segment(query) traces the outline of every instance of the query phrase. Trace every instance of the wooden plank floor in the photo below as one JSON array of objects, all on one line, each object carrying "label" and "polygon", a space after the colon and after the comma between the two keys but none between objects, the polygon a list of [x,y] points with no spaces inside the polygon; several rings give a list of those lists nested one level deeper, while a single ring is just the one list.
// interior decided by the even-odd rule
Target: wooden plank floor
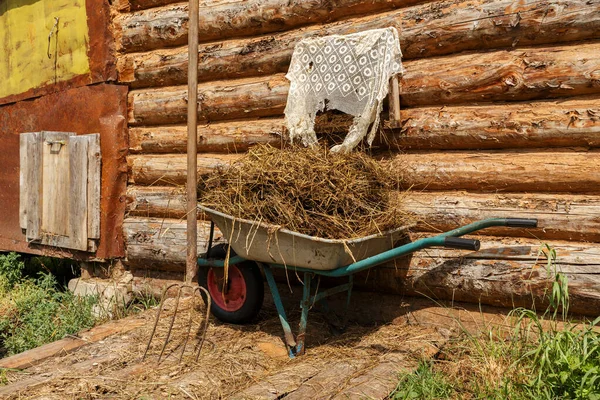
[{"label": "wooden plank floor", "polygon": [[[490,324],[501,325],[507,321],[504,310],[491,308],[481,309],[476,306],[447,307],[424,299],[405,298],[368,293],[356,293],[353,297],[350,326],[343,334],[334,334],[322,314],[311,310],[307,338],[307,355],[291,360],[285,355],[279,324],[273,305],[267,301],[256,323],[241,327],[211,321],[206,342],[197,363],[193,361],[194,338],[190,343],[182,365],[177,363],[182,335],[189,314],[177,318],[174,330],[176,342],[166,348],[167,360],[156,363],[162,340],[152,345],[148,360],[141,359],[155,317],[152,310],[122,322],[128,329],[114,330],[115,323],[108,323],[116,333],[111,336],[101,335],[68,354],[59,353],[21,371],[6,370],[8,383],[0,388],[1,398],[27,399],[40,398],[51,399],[76,398],[86,394],[91,398],[178,398],[283,399],[386,398],[397,385],[399,372],[415,370],[420,359],[434,357],[452,333],[452,328],[460,323],[468,329],[486,328]],[[300,313],[291,309],[298,304],[299,289],[284,297],[294,327]],[[162,319],[158,331],[161,336],[167,331]],[[335,311],[338,306],[334,300],[331,305]]]}]

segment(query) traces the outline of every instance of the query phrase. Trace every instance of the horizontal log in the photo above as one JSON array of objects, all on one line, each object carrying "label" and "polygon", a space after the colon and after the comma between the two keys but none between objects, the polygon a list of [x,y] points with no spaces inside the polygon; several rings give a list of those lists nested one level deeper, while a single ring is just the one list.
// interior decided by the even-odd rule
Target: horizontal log
[{"label": "horizontal log", "polygon": [[391,164],[392,168],[402,175],[405,185],[411,186],[415,189],[440,190],[467,190],[501,192],[557,192],[580,193],[600,193],[600,170],[598,162],[600,153],[592,151],[588,152],[530,152],[520,151],[494,152],[458,152],[402,154],[395,157]]},{"label": "horizontal log", "polygon": [[[600,242],[600,196],[593,196],[562,194],[523,194],[517,193],[495,194],[483,194],[452,191],[448,192],[419,192],[415,191],[406,196],[402,192],[403,207],[414,215],[418,222],[416,229],[420,231],[431,232],[447,231],[472,222],[488,218],[536,218],[539,222],[539,229],[489,228],[481,232],[481,234],[497,236],[529,237],[550,240],[560,240]],[[181,218],[186,215],[185,194],[180,188],[129,186],[127,193],[129,215],[152,217]]]},{"label": "horizontal log", "polygon": [[[283,118],[260,118],[262,119],[240,120],[198,125],[198,151],[214,153],[238,153],[247,151],[251,146],[258,144],[267,144],[280,148],[286,140],[287,130]],[[154,126],[134,127],[130,128],[130,153],[185,153],[187,149],[187,126],[179,125],[172,125],[168,126]],[[338,132],[346,132],[352,124],[352,117],[344,114],[325,113],[315,117],[315,129],[319,135],[334,135]]]},{"label": "horizontal log", "polygon": [[[289,86],[289,82],[281,75],[267,77],[246,79],[233,82],[216,82],[199,86],[198,93],[198,117],[200,122],[213,121],[241,118],[281,115],[285,107]],[[173,124],[185,122],[187,117],[187,87],[178,86],[158,89],[133,91],[128,94],[129,102],[128,109],[130,125],[154,125]]]},{"label": "horizontal log", "polygon": [[[400,128],[390,128],[384,123],[383,136],[375,143],[377,147],[398,150],[449,149],[494,149],[568,147],[600,147],[600,97],[584,97],[559,101],[542,101],[531,103],[513,103],[478,106],[421,107],[401,110],[402,118]],[[221,153],[234,153],[245,151],[251,146],[259,143],[280,146],[282,138],[286,133],[283,118],[269,118],[224,122],[198,126],[198,152]],[[183,125],[171,126],[131,127],[130,132],[130,153],[186,153],[187,127]],[[316,119],[315,130],[322,136],[337,132],[345,132],[351,123],[351,118],[326,113]]]},{"label": "horizontal log", "polygon": [[[199,125],[197,129],[198,140],[197,144],[199,153],[234,153],[246,151],[251,146],[257,144],[269,144],[275,146],[280,146],[284,129],[284,121],[280,119],[261,119],[248,121],[234,121],[222,123]],[[129,130],[129,150],[133,153],[185,153],[187,140],[187,126],[173,126],[134,127]]]},{"label": "horizontal log", "polygon": [[[400,94],[403,107],[410,107],[478,102],[513,101],[576,96],[600,93],[600,58],[596,56],[600,51],[600,43],[587,43],[577,45],[489,52],[409,61],[405,63],[407,71],[401,80]],[[199,85],[200,119],[211,121],[281,115],[286,103],[289,84],[282,73],[272,76],[206,83]],[[187,88],[182,86],[136,90],[129,93],[129,124],[134,125],[155,125],[183,123],[186,119],[187,113],[186,97]]]},{"label": "horizontal log", "polygon": [[[435,299],[458,301],[514,308],[519,306],[544,310],[548,307],[548,297],[554,277],[555,267],[548,269],[545,255],[541,252],[546,246],[539,241],[520,239],[489,240],[481,238],[481,250],[477,252],[468,252],[452,250],[430,249],[414,254],[409,263],[400,261],[396,265],[371,270],[368,276],[357,276],[355,282],[364,288],[384,292],[424,296]],[[600,248],[595,244],[556,241],[546,243],[557,251],[556,270],[567,276],[569,284],[570,312],[596,317],[600,311],[600,276],[597,271],[600,264]]]},{"label": "horizontal log", "polygon": [[[458,152],[401,154],[391,158],[382,158],[382,163],[387,164],[402,177],[404,184],[415,189],[442,190],[475,190],[475,191],[600,193],[600,170],[598,166],[599,152],[547,151],[525,152],[519,151],[493,152]],[[144,185],[183,185],[186,178],[186,155],[132,155],[128,157],[129,183]],[[218,166],[238,159],[240,155],[230,154],[206,154],[198,156],[199,174],[206,174]]]},{"label": "horizontal log", "polygon": [[418,221],[417,230],[428,232],[447,231],[480,220],[490,218],[537,218],[539,229],[487,228],[480,234],[499,236],[527,237],[548,240],[560,240],[600,242],[600,196],[593,196],[566,194],[522,194],[518,193],[492,194],[471,193],[451,191],[452,192],[414,192],[402,200],[406,210],[414,214]]},{"label": "horizontal log", "polygon": [[[142,186],[134,186],[130,185],[127,189],[127,207],[126,212],[128,216],[136,216],[160,218],[182,219],[187,213],[185,189],[183,187],[161,186],[152,186],[148,187]],[[203,219],[203,214],[198,214],[199,219]]]},{"label": "horizontal log", "polygon": [[454,103],[479,102],[505,100],[525,100],[575,96],[600,92],[600,58],[596,56],[600,50],[600,42],[562,46],[501,51],[479,54],[466,54],[450,57],[414,60],[407,67],[408,71],[402,80],[401,101],[404,106],[434,105]]},{"label": "horizontal log", "polygon": [[[128,164],[128,182],[131,184],[154,185],[185,185],[187,173],[187,155],[154,155],[150,157],[133,155],[127,158]],[[197,160],[198,175],[204,175],[210,173],[220,166],[227,165],[240,157],[239,155],[217,154],[204,154],[198,156]]]},{"label": "horizontal log", "polygon": [[[544,248],[540,241],[527,239],[512,239],[490,240],[482,238],[482,248],[478,252],[438,249],[427,249],[390,265],[374,268],[356,277],[355,282],[359,286],[383,292],[427,296],[431,298],[471,302],[509,307],[520,306],[531,307],[533,301],[539,308],[547,305],[545,299],[553,278],[551,271],[547,271],[545,256],[539,251]],[[127,245],[127,261],[129,265],[155,269],[181,270],[185,263],[185,221],[131,217],[125,219],[124,228]],[[572,312],[595,316],[600,313],[600,276],[597,272],[600,265],[600,249],[594,244],[558,241],[547,243],[556,250],[558,269],[568,277]],[[199,222],[199,254],[205,251],[208,223]]]},{"label": "horizontal log", "polygon": [[[242,1],[214,0],[202,2],[199,12],[199,42],[206,42],[231,37],[254,36],[266,33],[288,30],[306,25],[333,21],[355,15],[378,12],[419,3],[425,0],[318,0],[248,0]],[[187,43],[188,29],[188,10],[187,3],[179,3],[132,14],[119,15],[115,19],[115,30],[120,33],[116,39],[122,51],[128,52],[176,46]]]},{"label": "horizontal log", "polygon": [[180,0],[113,0],[112,4],[115,10],[122,12],[137,11],[166,5],[180,2]]},{"label": "horizontal log", "polygon": [[390,148],[399,150],[416,149],[487,149],[569,147],[598,147],[600,143],[600,97],[584,97],[557,101],[542,101],[530,103],[515,103],[480,105],[466,105],[442,107],[423,107],[401,110],[402,120],[400,129],[385,131],[386,142]]},{"label": "horizontal log", "polygon": [[[470,50],[496,49],[505,47],[524,46],[569,42],[575,40],[594,39],[600,37],[600,3],[583,0],[571,1],[521,1],[507,0],[490,2],[449,0],[405,8],[387,13],[349,20],[339,23],[312,26],[298,30],[246,39],[237,39],[200,45],[198,75],[200,81],[231,79],[286,72],[295,46],[302,38],[335,34],[346,34],[369,29],[393,26],[398,27],[404,59],[410,59],[444,55]],[[118,60],[119,79],[134,88],[178,85],[187,83],[187,46],[132,54],[121,55]]]},{"label": "horizontal log", "polygon": [[[143,266],[148,268],[156,267],[169,269],[185,263],[186,245],[186,219],[145,218],[137,217],[129,217],[124,220],[123,228],[126,244],[127,264],[133,266]],[[198,221],[198,254],[204,254],[207,248],[210,229],[210,223],[203,221]],[[222,236],[217,229],[214,240],[217,244],[222,241]]]}]

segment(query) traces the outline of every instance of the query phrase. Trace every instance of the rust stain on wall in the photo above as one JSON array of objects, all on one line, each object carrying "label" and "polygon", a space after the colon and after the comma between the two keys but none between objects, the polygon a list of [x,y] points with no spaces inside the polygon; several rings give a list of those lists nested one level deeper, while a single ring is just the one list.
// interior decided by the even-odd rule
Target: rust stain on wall
[{"label": "rust stain on wall", "polygon": [[19,226],[19,133],[47,130],[75,132],[79,134],[100,133],[102,157],[101,207],[101,237],[96,255],[97,258],[124,257],[124,248],[122,232],[122,224],[126,205],[125,198],[127,175],[126,157],[128,149],[128,143],[126,119],[127,105],[127,87],[109,84],[98,84],[68,90],[34,99],[0,107],[0,211],[0,249],[83,259],[93,256],[87,253],[81,253],[41,246],[29,246]]}]

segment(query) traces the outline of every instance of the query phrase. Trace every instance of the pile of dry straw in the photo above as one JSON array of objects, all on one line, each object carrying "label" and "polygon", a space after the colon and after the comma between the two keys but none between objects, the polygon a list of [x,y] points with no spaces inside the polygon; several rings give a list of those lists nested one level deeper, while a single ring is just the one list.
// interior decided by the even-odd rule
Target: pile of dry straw
[{"label": "pile of dry straw", "polygon": [[282,149],[262,145],[254,147],[240,160],[227,168],[222,168],[199,183],[199,198],[202,205],[236,217],[277,225],[290,230],[317,237],[335,239],[348,239],[365,236],[405,225],[408,221],[408,215],[401,209],[396,190],[400,189],[400,177],[393,175],[370,157],[360,152],[345,154],[333,153],[324,148],[308,149],[300,146]]}]

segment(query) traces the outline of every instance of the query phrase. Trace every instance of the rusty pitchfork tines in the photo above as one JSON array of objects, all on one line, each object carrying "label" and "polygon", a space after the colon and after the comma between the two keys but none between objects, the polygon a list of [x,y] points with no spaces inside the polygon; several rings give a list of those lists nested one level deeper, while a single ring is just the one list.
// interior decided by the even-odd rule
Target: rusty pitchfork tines
[{"label": "rusty pitchfork tines", "polygon": [[200,340],[197,346],[195,361],[197,362],[205,340],[209,321],[211,302],[211,297],[206,289],[197,285],[186,283],[174,283],[167,286],[163,290],[154,325],[146,348],[142,360],[145,360],[156,332],[168,291],[172,288],[177,288],[177,293],[175,300],[173,314],[170,319],[168,331],[158,359],[159,364],[169,342],[179,307],[182,293],[187,289],[192,289],[192,301],[187,331],[183,343],[181,354],[179,358],[179,364],[182,361],[189,338],[193,323],[192,318],[194,314],[193,312],[196,308],[196,299],[204,293],[206,300],[206,312],[203,321],[200,322],[199,331],[202,326]]}]

